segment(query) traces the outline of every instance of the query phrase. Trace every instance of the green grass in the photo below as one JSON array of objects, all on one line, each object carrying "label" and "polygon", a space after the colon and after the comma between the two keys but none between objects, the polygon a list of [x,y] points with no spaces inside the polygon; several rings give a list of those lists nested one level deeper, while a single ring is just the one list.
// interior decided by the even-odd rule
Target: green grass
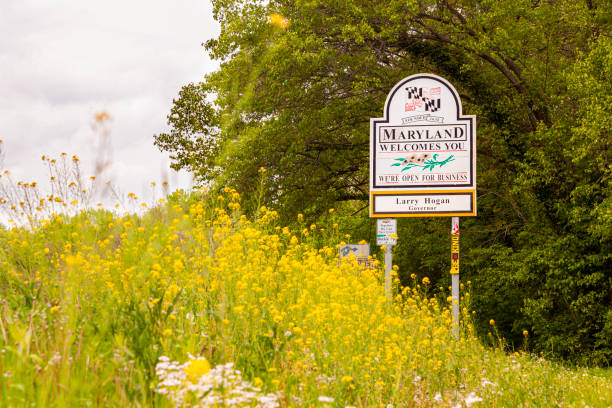
[{"label": "green grass", "polygon": [[[211,376],[224,364],[233,363],[240,369],[244,388],[258,395],[273,395],[281,406],[438,407],[608,407],[612,405],[611,369],[571,369],[520,351],[508,356],[501,347],[484,347],[477,339],[465,308],[460,342],[453,337],[447,293],[437,293],[424,281],[400,289],[396,278],[392,302],[385,297],[381,269],[363,270],[351,263],[338,263],[336,246],[344,235],[333,226],[300,226],[294,230],[276,225],[276,213],[262,208],[257,220],[249,221],[238,212],[239,195],[228,189],[221,198],[204,195],[173,196],[172,203],[152,209],[143,216],[118,217],[106,211],[85,212],[73,217],[60,216],[32,230],[16,228],[0,232],[0,406],[174,406],[160,390],[185,397],[184,404],[200,402],[206,385],[211,395],[226,395],[239,389],[239,384],[223,390],[215,386]],[[172,386],[164,385],[160,357],[186,366],[172,371],[183,380]],[[464,287],[463,306],[469,306],[469,286]]]}]

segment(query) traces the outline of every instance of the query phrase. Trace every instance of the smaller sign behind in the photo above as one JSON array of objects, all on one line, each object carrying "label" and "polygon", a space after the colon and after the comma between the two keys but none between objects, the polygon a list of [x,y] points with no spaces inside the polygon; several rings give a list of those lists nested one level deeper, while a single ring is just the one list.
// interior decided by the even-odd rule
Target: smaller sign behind
[{"label": "smaller sign behind", "polygon": [[460,232],[458,219],[453,218],[451,233],[451,266],[450,275],[459,274],[460,258]]},{"label": "smaller sign behind", "polygon": [[339,252],[340,258],[344,258],[349,257],[352,255],[359,259],[360,258],[366,258],[370,255],[370,251],[369,244],[350,244],[346,245],[341,245],[339,248]]},{"label": "smaller sign behind", "polygon": [[386,245],[397,245],[397,219],[377,219],[377,246]]},{"label": "smaller sign behind", "polygon": [[366,267],[370,267],[369,257],[370,253],[370,248],[369,244],[349,244],[339,246],[339,253],[340,259],[347,258],[352,256],[356,257],[358,264]]}]

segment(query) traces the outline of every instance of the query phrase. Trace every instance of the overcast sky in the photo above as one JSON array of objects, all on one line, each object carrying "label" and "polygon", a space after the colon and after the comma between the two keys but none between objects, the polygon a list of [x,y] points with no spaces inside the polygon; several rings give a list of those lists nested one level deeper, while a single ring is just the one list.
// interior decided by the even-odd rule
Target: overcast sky
[{"label": "overcast sky", "polygon": [[[15,180],[44,182],[48,177],[41,160],[42,155],[58,156],[62,152],[80,156],[85,174],[92,175],[97,137],[91,126],[97,112],[107,111],[113,119],[110,123],[113,165],[108,176],[124,193],[133,192],[145,197],[151,181],[161,182],[164,173],[171,173],[168,157],[153,146],[153,135],[167,129],[166,117],[182,85],[200,79],[218,66],[209,60],[201,43],[217,35],[219,28],[213,17],[209,0],[110,0],[98,1],[74,0],[0,0],[0,134],[5,152],[3,167],[10,170]],[[169,174],[169,181],[176,187],[190,186],[190,176],[183,174],[178,176]]]}]

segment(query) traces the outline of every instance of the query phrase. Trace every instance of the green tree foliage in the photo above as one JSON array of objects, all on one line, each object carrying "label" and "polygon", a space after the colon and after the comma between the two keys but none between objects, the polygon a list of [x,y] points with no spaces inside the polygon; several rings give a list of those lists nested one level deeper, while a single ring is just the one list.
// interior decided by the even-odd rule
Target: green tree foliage
[{"label": "green tree foliage", "polygon": [[[609,362],[612,351],[610,340],[612,292],[610,165],[611,72],[610,1],[528,1],[524,0],[448,1],[283,0],[277,1],[213,0],[215,17],[222,27],[219,37],[206,42],[206,50],[222,64],[201,83],[184,86],[169,116],[171,132],[155,136],[157,145],[173,155],[175,167],[192,170],[202,182],[217,180],[246,193],[255,189],[258,167],[265,166],[269,177],[265,190],[267,204],[279,206],[288,218],[299,212],[315,215],[344,201],[363,219],[360,235],[372,234],[366,211],[368,194],[369,117],[380,117],[386,94],[397,81],[416,72],[431,72],[447,78],[461,93],[465,113],[478,115],[478,159],[479,217],[463,221],[463,270],[474,282],[474,304],[484,322],[493,316],[508,339],[520,341],[524,328],[535,334],[532,344],[536,350],[550,351],[567,358]],[[404,273],[426,273],[443,284],[447,283],[448,219],[402,220],[397,258]],[[285,17],[281,25],[275,13]]]}]

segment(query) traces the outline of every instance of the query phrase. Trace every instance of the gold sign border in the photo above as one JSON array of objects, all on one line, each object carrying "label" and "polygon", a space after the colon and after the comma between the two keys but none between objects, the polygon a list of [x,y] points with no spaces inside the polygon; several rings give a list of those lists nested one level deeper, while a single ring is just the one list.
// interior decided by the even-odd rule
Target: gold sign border
[{"label": "gold sign border", "polygon": [[[470,189],[468,190],[422,190],[408,191],[404,190],[392,191],[370,191],[370,218],[376,218],[413,217],[443,217],[456,216],[460,217],[471,216],[476,216],[476,189]],[[429,194],[447,194],[450,193],[466,193],[472,195],[472,212],[462,212],[458,213],[454,212],[438,212],[434,213],[426,212],[422,212],[413,214],[399,213],[395,213],[373,214],[373,206],[374,196],[379,195],[395,195],[400,194],[404,195],[411,194],[418,194],[422,195]]]}]

